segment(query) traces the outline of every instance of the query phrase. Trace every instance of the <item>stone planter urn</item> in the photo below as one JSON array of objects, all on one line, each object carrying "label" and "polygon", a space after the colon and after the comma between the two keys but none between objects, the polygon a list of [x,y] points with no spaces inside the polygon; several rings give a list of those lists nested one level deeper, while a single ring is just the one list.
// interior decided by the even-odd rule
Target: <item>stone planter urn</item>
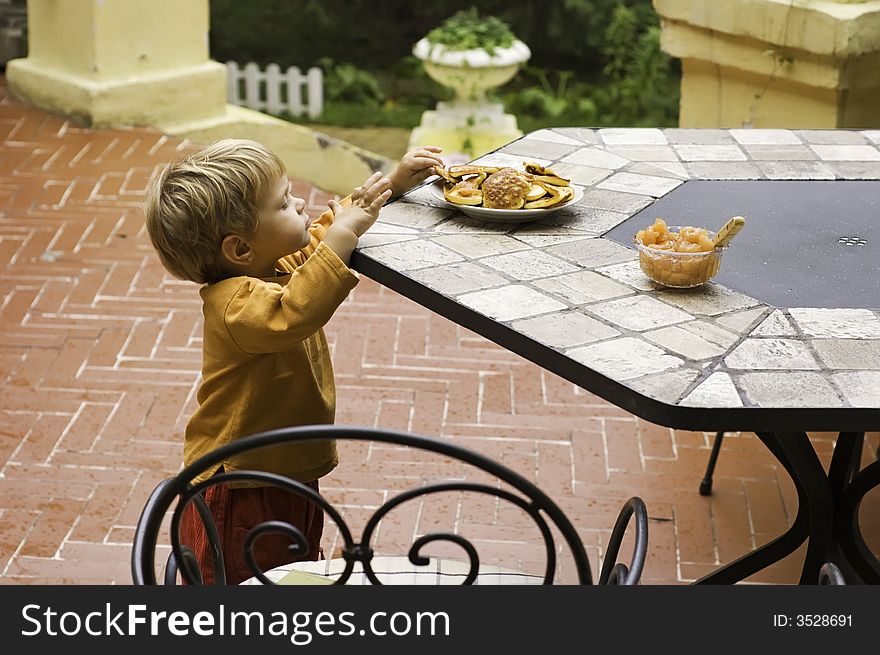
[{"label": "stone planter urn", "polygon": [[442,85],[451,88],[456,96],[450,102],[438,102],[436,109],[424,112],[419,126],[411,133],[410,146],[437,145],[444,149],[443,159],[451,163],[470,160],[522,136],[522,132],[518,129],[515,116],[504,113],[503,104],[487,100],[487,92],[510,81],[531,55],[530,49],[523,41],[515,40],[510,47],[497,47],[490,53],[483,49],[451,50],[440,44],[432,44],[424,37],[414,45],[413,54],[422,61],[428,75]]},{"label": "stone planter urn", "polygon": [[484,49],[450,50],[441,44],[431,44],[425,37],[414,45],[413,54],[422,61],[428,75],[440,84],[452,88],[455,93],[455,102],[462,103],[484,102],[488,90],[501,86],[511,80],[522,65],[530,58],[531,52],[527,45],[518,39],[508,48],[495,48],[491,54]]}]

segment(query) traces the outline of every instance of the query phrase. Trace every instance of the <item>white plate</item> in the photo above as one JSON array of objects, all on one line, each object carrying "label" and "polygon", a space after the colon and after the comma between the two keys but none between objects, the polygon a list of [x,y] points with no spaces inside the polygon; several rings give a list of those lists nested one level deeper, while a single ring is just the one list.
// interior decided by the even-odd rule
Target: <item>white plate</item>
[{"label": "white plate", "polygon": [[539,220],[551,213],[570,206],[582,199],[584,194],[583,187],[571,185],[574,192],[573,197],[565,203],[548,208],[507,210],[455,204],[446,200],[443,193],[444,180],[440,179],[430,185],[431,193],[438,199],[444,203],[446,207],[459,211],[471,217],[490,222],[508,222],[515,223]]}]

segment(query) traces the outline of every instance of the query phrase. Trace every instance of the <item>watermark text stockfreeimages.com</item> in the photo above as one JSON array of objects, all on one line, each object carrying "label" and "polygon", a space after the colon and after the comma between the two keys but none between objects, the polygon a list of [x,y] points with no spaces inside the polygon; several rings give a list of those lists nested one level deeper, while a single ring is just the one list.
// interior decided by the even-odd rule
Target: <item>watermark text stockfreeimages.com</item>
[{"label": "watermark text stockfreeimages.com", "polygon": [[379,611],[371,612],[362,620],[355,612],[303,611],[291,612],[273,611],[233,611],[220,604],[212,611],[202,610],[192,613],[181,611],[152,611],[144,604],[131,604],[115,608],[107,602],[102,608],[87,612],[70,610],[61,611],[50,606],[27,604],[22,609],[22,636],[70,637],[84,635],[95,637],[110,636],[142,637],[147,636],[207,637],[226,636],[262,636],[287,637],[294,645],[308,645],[315,637],[386,636],[400,637],[409,635],[439,637],[450,636],[450,616],[445,612],[401,611],[389,612]]}]

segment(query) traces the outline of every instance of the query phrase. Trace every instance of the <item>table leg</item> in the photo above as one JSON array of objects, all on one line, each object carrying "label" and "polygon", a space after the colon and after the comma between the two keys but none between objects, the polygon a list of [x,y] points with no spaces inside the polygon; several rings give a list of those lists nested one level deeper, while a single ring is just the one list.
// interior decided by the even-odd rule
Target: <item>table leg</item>
[{"label": "table leg", "polygon": [[880,562],[864,541],[859,526],[859,506],[866,493],[880,484],[880,459],[869,465],[854,477],[852,481],[843,491],[840,498],[837,526],[837,534],[842,554],[865,583],[880,584]]},{"label": "table leg", "polygon": [[859,471],[862,451],[864,442],[864,433],[842,432],[838,436],[829,469],[828,477],[832,487],[832,492],[835,498],[840,498],[844,490],[850,483]]},{"label": "table leg", "polygon": [[[756,433],[759,438],[783,466],[795,482],[799,499],[798,511],[791,527],[781,536],[696,581],[696,584],[731,584],[742,580],[791,554],[807,539],[810,533],[809,494],[799,480],[798,469],[790,459],[788,452],[783,448],[779,438],[774,433]],[[812,453],[812,447],[807,439],[806,445]],[[803,462],[799,462],[799,467],[803,467]]]},{"label": "table leg", "polygon": [[777,434],[780,447],[787,455],[792,465],[792,477],[798,489],[799,502],[798,515],[805,512],[809,519],[808,545],[800,580],[800,584],[815,584],[818,580],[819,570],[827,558],[832,542],[834,528],[835,502],[831,483],[805,432],[795,433],[781,433]]},{"label": "table leg", "polygon": [[697,581],[698,584],[730,584],[741,580],[784,558],[798,548],[804,541],[808,542],[800,583],[813,584],[818,580],[819,570],[837,545],[846,561],[866,583],[880,583],[880,562],[864,542],[858,523],[858,508],[866,493],[880,484],[880,460],[858,472],[865,433],[840,433],[827,476],[805,432],[787,433],[755,433],[790,474],[798,492],[798,511],[791,528],[783,535]]}]

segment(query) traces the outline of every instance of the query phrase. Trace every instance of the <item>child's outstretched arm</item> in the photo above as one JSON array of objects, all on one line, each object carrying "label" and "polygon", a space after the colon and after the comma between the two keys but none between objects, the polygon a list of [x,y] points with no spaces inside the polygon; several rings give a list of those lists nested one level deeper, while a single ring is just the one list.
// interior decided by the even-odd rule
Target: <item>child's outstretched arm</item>
[{"label": "child's outstretched arm", "polygon": [[436,146],[425,146],[416,148],[406,153],[392,173],[388,176],[392,184],[392,197],[396,197],[415,187],[429,177],[434,174],[432,170],[433,166],[444,166],[443,162],[438,155],[443,149]]},{"label": "child's outstretched arm", "polygon": [[347,264],[360,236],[377,220],[381,207],[391,196],[391,181],[377,172],[352,191],[350,205],[346,207],[334,200],[330,200],[330,208],[334,215],[333,222],[329,227],[324,238],[324,243],[335,252],[340,259]]}]

